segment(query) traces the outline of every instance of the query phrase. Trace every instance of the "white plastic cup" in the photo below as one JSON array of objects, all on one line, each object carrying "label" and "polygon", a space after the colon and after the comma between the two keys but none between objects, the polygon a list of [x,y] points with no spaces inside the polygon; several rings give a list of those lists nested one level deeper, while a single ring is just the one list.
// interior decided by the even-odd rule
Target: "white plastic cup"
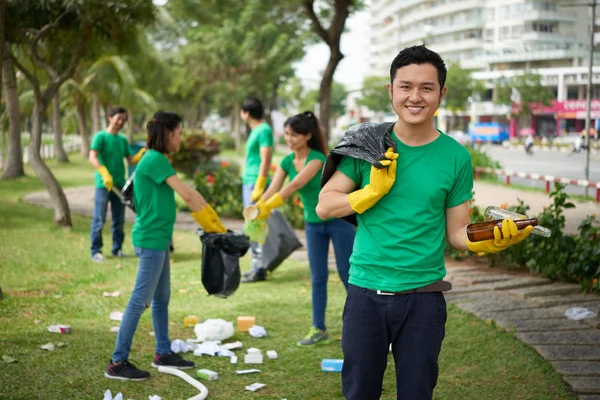
[{"label": "white plastic cup", "polygon": [[244,219],[249,220],[251,221],[256,219],[257,218],[259,214],[259,210],[257,206],[255,205],[249,205],[243,209],[243,213]]}]

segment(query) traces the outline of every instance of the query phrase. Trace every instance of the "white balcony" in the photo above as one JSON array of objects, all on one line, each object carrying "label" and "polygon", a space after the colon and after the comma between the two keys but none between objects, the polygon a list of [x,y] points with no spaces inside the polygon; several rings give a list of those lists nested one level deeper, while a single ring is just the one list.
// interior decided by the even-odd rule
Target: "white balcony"
[{"label": "white balcony", "polygon": [[506,53],[498,52],[494,54],[489,54],[481,56],[490,64],[513,62],[522,62],[544,60],[566,59],[587,57],[587,51],[582,48],[572,48],[570,49],[538,50],[520,51],[514,50],[514,52]]},{"label": "white balcony", "polygon": [[[422,10],[411,12],[404,12],[401,21],[403,25],[426,19],[433,18],[449,14],[454,14],[463,11],[468,11],[478,9],[484,9],[481,5],[482,2],[477,0],[470,0],[468,1],[463,1],[444,4],[436,7],[428,7]],[[413,2],[410,0],[397,0],[400,9],[407,9],[407,3]]]},{"label": "white balcony", "polygon": [[529,10],[522,13],[513,14],[507,18],[512,19],[526,21],[534,21],[541,20],[539,21],[562,22],[570,22],[574,23],[579,21],[578,20],[576,13],[572,11],[556,11],[534,10]]},{"label": "white balcony", "polygon": [[530,41],[560,43],[573,43],[577,42],[577,38],[575,36],[572,32],[556,32],[552,33],[548,32],[536,32],[532,31],[530,32],[523,32],[521,39],[523,41]]},{"label": "white balcony", "polygon": [[427,39],[427,37],[432,37],[449,34],[457,32],[474,30],[475,29],[483,28],[483,19],[477,17],[476,19],[467,21],[444,25],[434,25],[430,33],[425,30],[423,25],[419,24],[417,29],[413,28],[402,34],[402,39],[404,42],[408,42]]}]

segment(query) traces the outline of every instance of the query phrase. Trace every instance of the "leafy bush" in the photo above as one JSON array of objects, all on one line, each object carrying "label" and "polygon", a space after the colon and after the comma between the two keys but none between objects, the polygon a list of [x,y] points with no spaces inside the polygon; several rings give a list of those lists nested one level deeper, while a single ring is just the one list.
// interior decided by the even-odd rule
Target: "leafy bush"
[{"label": "leafy bush", "polygon": [[219,142],[205,132],[196,130],[191,132],[185,132],[182,139],[179,152],[175,153],[170,156],[171,162],[175,170],[181,172],[188,178],[193,178],[198,169],[201,165],[209,163],[213,157],[219,153],[220,149]]},{"label": "leafy bush", "polygon": [[214,138],[219,141],[220,145],[221,150],[234,150],[235,148],[235,138],[231,135],[227,133],[216,133],[211,135]]},{"label": "leafy bush", "polygon": [[293,228],[298,229],[304,229],[305,225],[304,212],[304,208],[298,193],[294,193],[291,197],[287,199],[283,206],[279,209],[286,218]]},{"label": "leafy bush", "polygon": [[[500,165],[497,161],[493,160],[487,153],[471,145],[468,144],[464,146],[468,151],[471,157],[472,163],[473,168],[490,168],[499,169]],[[496,178],[496,174],[481,173],[480,177],[487,178]]]},{"label": "leafy bush", "polygon": [[221,217],[242,218],[243,203],[242,192],[242,181],[237,164],[230,165],[227,161],[221,161],[214,169],[210,169],[212,164],[205,164],[199,172],[194,177],[196,188],[213,207]]}]

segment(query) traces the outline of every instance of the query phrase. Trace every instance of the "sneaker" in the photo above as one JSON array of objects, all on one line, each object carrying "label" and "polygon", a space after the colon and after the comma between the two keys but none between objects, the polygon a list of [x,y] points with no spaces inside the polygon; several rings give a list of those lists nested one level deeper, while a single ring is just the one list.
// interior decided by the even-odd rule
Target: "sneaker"
[{"label": "sneaker", "polygon": [[113,256],[116,257],[121,258],[125,258],[130,257],[126,254],[122,252],[124,251],[120,250],[119,250],[115,253],[113,253]]},{"label": "sneaker", "polygon": [[171,367],[179,369],[187,369],[195,367],[195,363],[191,361],[182,358],[179,354],[175,353],[169,353],[171,354],[161,356],[161,355],[156,354],[153,362],[152,363],[152,367],[159,368],[157,367],[164,366]]},{"label": "sneaker", "polygon": [[127,360],[125,360],[118,364],[114,364],[111,359],[108,365],[107,369],[105,373],[105,377],[110,379],[125,380],[140,381],[150,378],[150,372],[140,370],[137,368]]},{"label": "sneaker", "polygon": [[253,270],[248,273],[241,281],[243,283],[248,283],[261,281],[265,281],[267,280],[266,275],[266,271],[263,269],[259,270]]},{"label": "sneaker", "polygon": [[101,253],[96,253],[92,255],[91,259],[93,262],[100,263],[104,263],[105,260],[103,254]]},{"label": "sneaker", "polygon": [[330,340],[327,331],[321,330],[315,327],[311,327],[306,337],[302,340],[297,343],[298,346],[308,346],[320,344],[329,344]]}]

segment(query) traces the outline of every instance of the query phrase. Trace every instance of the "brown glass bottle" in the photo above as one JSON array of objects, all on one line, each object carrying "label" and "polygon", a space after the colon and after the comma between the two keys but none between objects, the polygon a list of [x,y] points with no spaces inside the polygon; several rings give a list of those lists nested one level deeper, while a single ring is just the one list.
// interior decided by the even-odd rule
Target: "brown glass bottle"
[{"label": "brown glass bottle", "polygon": [[[502,233],[502,220],[491,220],[478,223],[469,224],[466,229],[469,241],[476,242],[487,240],[494,239],[494,227],[497,226]],[[538,226],[538,218],[527,218],[529,219],[514,220],[515,223],[519,231],[524,229],[528,226]]]}]

